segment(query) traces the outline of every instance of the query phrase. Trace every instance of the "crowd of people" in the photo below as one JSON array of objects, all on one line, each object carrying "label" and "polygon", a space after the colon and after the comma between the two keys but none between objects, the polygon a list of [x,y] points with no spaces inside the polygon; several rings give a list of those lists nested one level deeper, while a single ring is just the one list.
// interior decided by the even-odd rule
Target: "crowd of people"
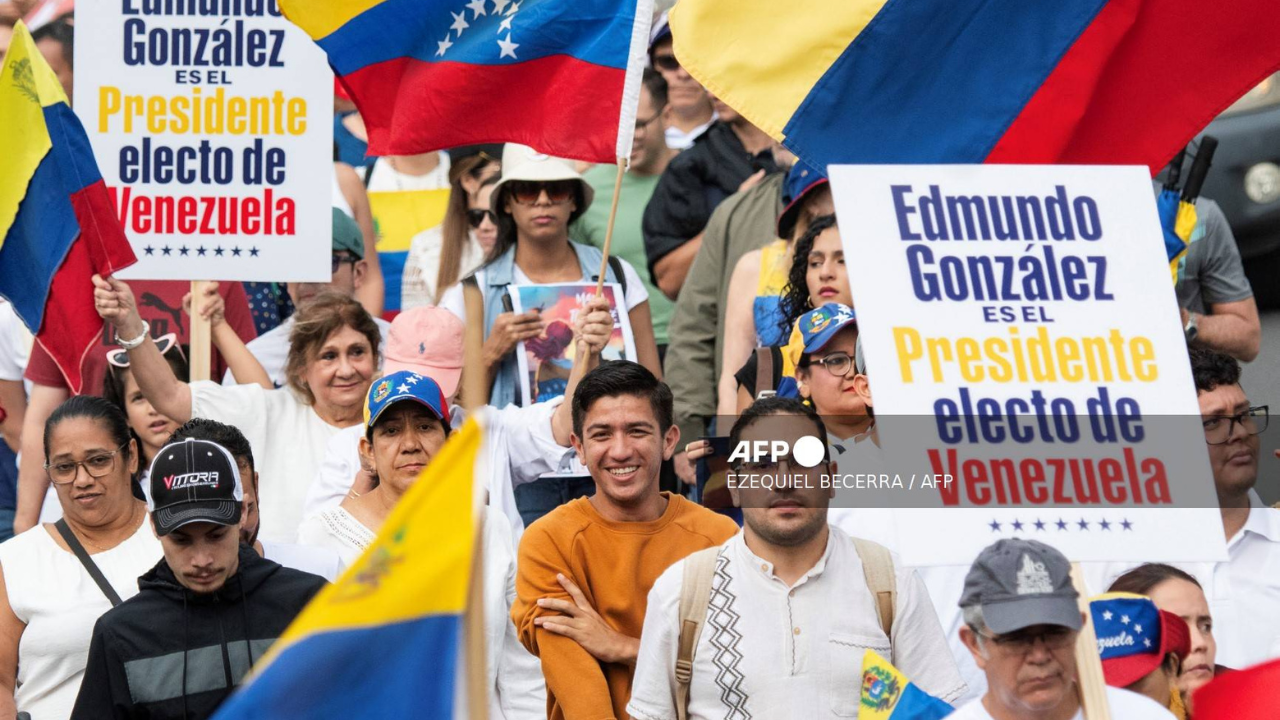
[{"label": "crowd of people", "polygon": [[[1092,620],[1114,719],[1221,717],[1196,706],[1197,691],[1217,678],[1280,658],[1280,511],[1264,506],[1255,488],[1268,407],[1240,386],[1240,364],[1259,355],[1261,325],[1230,229],[1213,201],[1205,200],[1177,290],[1229,560],[1202,564],[1085,564],[1086,585],[1099,595],[1083,605],[1066,557],[1034,539],[1000,539],[964,567],[906,567],[897,556],[887,510],[833,507],[830,489],[731,489],[732,513],[701,505],[697,477],[718,444],[818,436],[827,452],[811,469],[787,457],[752,463],[753,472],[829,473],[833,464],[877,460],[879,439],[841,228],[827,179],[702,87],[680,66],[664,16],[653,27],[629,166],[615,188],[613,166],[584,166],[517,145],[485,145],[410,156],[367,158],[364,126],[350,101],[336,99],[330,282],[206,284],[197,298],[185,283],[97,277],[85,288],[103,321],[102,339],[84,358],[85,393],[77,395],[6,303],[0,307],[0,719],[209,718],[316,593],[357,563],[395,507],[469,414],[459,403],[464,374],[480,374],[487,390],[483,583],[490,718],[643,720],[856,717],[864,689],[863,654],[879,653],[923,691],[957,708],[950,717],[983,720],[1066,720],[1082,716],[1075,641]],[[620,289],[616,305],[591,294],[569,326],[511,306],[512,287],[605,280]],[[402,247],[383,242],[385,197],[426,191],[448,193],[443,219],[410,228]],[[71,94],[73,18],[63,17],[35,31],[37,43]],[[209,321],[215,351],[211,379],[192,379],[188,357],[193,315]],[[560,372],[552,382],[522,383],[521,351],[541,346]],[[631,326],[632,360],[603,360],[617,322]],[[466,325],[484,327],[481,357],[464,357]],[[602,253],[613,200],[619,205],[609,259]]]}]

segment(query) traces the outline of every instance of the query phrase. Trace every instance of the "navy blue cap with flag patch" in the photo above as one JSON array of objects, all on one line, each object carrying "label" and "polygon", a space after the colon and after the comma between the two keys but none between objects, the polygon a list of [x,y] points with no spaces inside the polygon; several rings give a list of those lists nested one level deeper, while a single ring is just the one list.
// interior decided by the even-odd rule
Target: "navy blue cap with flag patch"
[{"label": "navy blue cap with flag patch", "polygon": [[365,408],[366,434],[370,433],[380,416],[391,406],[401,401],[414,401],[426,407],[448,427],[451,419],[447,401],[438,383],[429,377],[410,371],[398,371],[375,381],[370,387]]}]

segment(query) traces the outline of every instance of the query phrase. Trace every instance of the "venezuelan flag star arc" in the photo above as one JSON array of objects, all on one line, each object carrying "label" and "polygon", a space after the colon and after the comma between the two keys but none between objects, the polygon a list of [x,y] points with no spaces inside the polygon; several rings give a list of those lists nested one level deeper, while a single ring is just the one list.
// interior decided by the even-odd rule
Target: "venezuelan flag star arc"
[{"label": "venezuelan flag star arc", "polygon": [[1194,0],[1080,0],[1034,3],[1017,0],[821,0],[790,5],[783,17],[772,0],[681,0],[670,14],[676,56],[690,73],[739,112],[815,166],[843,163],[1035,163],[1144,164],[1154,173],[1221,110],[1280,66],[1280,15],[1269,0],[1208,4]]},{"label": "venezuelan flag star arc", "polygon": [[342,86],[355,101],[368,128],[370,155],[410,154],[485,142],[519,142],[552,154],[595,162],[610,162],[629,155],[653,0],[482,0],[478,3],[455,0],[280,0],[283,11],[325,50]]},{"label": "venezuelan flag star arc", "polygon": [[450,439],[403,497],[363,556],[334,584],[322,590],[278,640],[247,683],[221,707],[214,720],[246,720],[250,718],[422,717],[450,718],[457,698],[454,685],[461,653],[463,613],[466,608],[475,540],[473,474],[484,431],[474,416]]}]

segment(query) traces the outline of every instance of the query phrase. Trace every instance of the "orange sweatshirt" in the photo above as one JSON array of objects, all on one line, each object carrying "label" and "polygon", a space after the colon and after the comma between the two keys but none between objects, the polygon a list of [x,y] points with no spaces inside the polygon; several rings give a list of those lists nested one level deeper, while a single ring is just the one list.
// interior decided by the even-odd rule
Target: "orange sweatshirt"
[{"label": "orange sweatshirt", "polygon": [[573,640],[536,627],[533,620],[545,612],[536,605],[538,598],[551,597],[572,601],[555,578],[561,572],[580,587],[587,600],[613,630],[634,638],[640,638],[649,590],[665,568],[696,551],[723,543],[739,530],[733,521],[676,495],[662,494],[670,500],[662,517],[650,522],[618,523],[604,519],[584,497],[561,506],[527,528],[520,542],[515,601],[510,612],[522,642],[529,651],[540,658],[547,686],[549,720],[625,720],[634,669],[626,665],[599,662]]}]

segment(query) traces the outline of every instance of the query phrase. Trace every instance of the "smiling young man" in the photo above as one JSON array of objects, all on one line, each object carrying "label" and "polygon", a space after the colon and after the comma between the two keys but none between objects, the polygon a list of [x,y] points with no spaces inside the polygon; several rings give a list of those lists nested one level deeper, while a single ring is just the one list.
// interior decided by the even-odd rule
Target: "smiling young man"
[{"label": "smiling young man", "polygon": [[680,497],[658,490],[661,463],[672,456],[680,435],[672,423],[672,397],[669,389],[640,364],[619,360],[602,365],[582,378],[573,395],[573,446],[595,480],[596,494],[562,505],[528,527],[520,543],[515,602],[510,613],[523,645],[540,658],[547,687],[549,720],[625,718],[649,589],[669,565],[693,552],[722,543],[738,531],[734,523]]},{"label": "smiling young man", "polygon": [[[1083,714],[1078,693],[1075,643],[1084,619],[1070,575],[1070,565],[1065,556],[1051,546],[1035,541],[1013,538],[999,540],[981,551],[969,570],[960,602],[965,622],[959,634],[988,681],[986,694],[958,708],[950,717],[955,720],[1082,720]],[[1168,720],[1175,716],[1147,697],[1109,686],[1105,690],[1112,718],[1131,720]]]},{"label": "smiling young man", "polygon": [[[676,720],[683,695],[690,720],[736,717],[816,719],[857,715],[864,651],[873,650],[890,660],[925,691],[952,702],[965,691],[923,583],[881,548],[854,539],[826,522],[833,489],[821,487],[820,475],[836,471],[824,456],[810,468],[798,462],[796,449],[806,436],[826,447],[826,429],[816,413],[796,399],[768,398],[754,403],[740,416],[730,432],[730,448],[746,443],[784,441],[796,453],[783,459],[770,456],[735,462],[732,478],[746,486],[729,490],[744,516],[744,531],[709,552],[677,562],[661,575],[651,591],[628,713],[636,720]],[[692,655],[687,691],[681,691],[678,669],[686,621],[704,622]],[[683,615],[682,605],[695,587],[704,588],[705,616]],[[765,477],[796,480],[796,487],[761,486]],[[871,586],[875,575],[883,585]]]},{"label": "smiling young man", "polygon": [[190,439],[165,446],[153,461],[147,496],[152,521],[165,557],[139,580],[140,593],[101,616],[94,628],[85,675],[72,716],[75,720],[143,718],[196,720],[210,717],[325,582],[321,577],[283,567],[261,557],[250,547],[239,543],[244,494],[236,461],[224,447],[208,441]]}]

